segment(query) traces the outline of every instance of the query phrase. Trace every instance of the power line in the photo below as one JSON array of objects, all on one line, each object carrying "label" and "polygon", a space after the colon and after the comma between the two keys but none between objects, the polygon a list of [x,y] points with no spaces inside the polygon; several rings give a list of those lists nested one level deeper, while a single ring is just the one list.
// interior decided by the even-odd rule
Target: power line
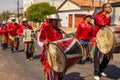
[{"label": "power line", "polygon": [[18,22],[20,25],[19,16],[19,0],[17,0],[17,4],[18,16]]}]

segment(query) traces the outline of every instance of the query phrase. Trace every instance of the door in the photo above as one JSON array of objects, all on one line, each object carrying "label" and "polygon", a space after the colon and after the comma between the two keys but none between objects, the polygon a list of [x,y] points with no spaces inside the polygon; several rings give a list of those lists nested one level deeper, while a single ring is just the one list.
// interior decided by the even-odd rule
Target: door
[{"label": "door", "polygon": [[69,28],[72,28],[72,24],[73,20],[72,22],[73,16],[72,14],[69,14],[69,22],[68,20],[69,24]]},{"label": "door", "polygon": [[74,28],[77,28],[78,24],[83,21],[83,18],[87,15],[83,14],[75,14],[75,24]]}]

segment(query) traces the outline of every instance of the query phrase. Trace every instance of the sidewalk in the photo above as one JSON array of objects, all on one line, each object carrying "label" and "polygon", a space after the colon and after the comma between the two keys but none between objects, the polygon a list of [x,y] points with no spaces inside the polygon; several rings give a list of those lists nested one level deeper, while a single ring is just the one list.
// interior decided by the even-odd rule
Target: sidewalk
[{"label": "sidewalk", "polygon": [[76,28],[70,28],[64,27],[60,27],[60,29],[61,29],[67,33],[69,34],[70,33],[76,32]]}]

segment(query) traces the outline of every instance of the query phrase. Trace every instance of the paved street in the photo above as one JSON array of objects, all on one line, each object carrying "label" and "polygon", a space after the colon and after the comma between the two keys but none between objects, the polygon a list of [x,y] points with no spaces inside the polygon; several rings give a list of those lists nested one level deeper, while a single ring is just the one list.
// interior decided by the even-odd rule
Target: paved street
[{"label": "paved street", "polygon": [[[35,55],[35,59],[32,61],[27,62],[25,59],[25,55],[23,51],[23,43],[22,45],[21,43],[19,52],[16,52],[12,54],[10,50],[11,49],[3,50],[0,49],[0,76],[2,73],[5,73],[3,74],[5,75],[1,76],[0,77],[0,80],[45,80],[43,72],[43,69],[41,63],[39,61],[39,54],[36,53]],[[11,78],[14,77],[16,78]]]},{"label": "paved street", "polygon": [[[106,40],[104,40],[103,36],[99,39],[104,42],[102,42],[103,45],[106,41],[110,41],[110,45],[111,43],[115,44],[115,47],[113,51],[119,51],[119,52],[113,53],[113,60],[110,60],[110,61],[107,67],[104,72],[108,75],[105,77],[101,77],[100,80],[120,80],[120,47],[116,47],[116,45],[118,46],[120,42],[120,0],[0,0],[0,40],[2,40],[3,46],[3,50],[1,47],[1,41],[0,44],[0,80],[46,80],[42,63],[40,61],[40,56],[42,49],[42,48],[37,45],[37,41],[35,41],[35,46],[36,50],[34,54],[34,58],[35,59],[26,61],[26,56],[24,52],[24,45],[22,41],[22,38],[20,38],[20,44],[19,51],[14,51],[16,52],[12,53],[10,47],[4,50],[4,45],[7,41],[6,35],[7,36],[11,35],[11,40],[16,38],[12,37],[13,36],[17,35],[21,35],[23,37],[35,36],[36,38],[38,37],[38,33],[43,33],[44,34],[40,34],[40,39],[48,37],[50,40],[55,37],[59,39],[60,32],[66,32],[62,34],[63,38],[68,37],[68,35],[72,35],[69,37],[76,37],[76,31],[79,27],[78,33],[83,34],[82,38],[80,38],[83,44],[83,40],[87,39],[87,38],[95,36],[97,31],[100,29],[104,32],[108,32],[107,34],[105,33]],[[77,63],[67,69],[64,78],[61,80],[94,80],[93,75],[94,77],[94,63],[82,63],[84,64]],[[75,44],[73,40],[72,45],[68,46],[68,45],[71,41],[70,39],[69,42],[62,45],[64,48],[67,44],[67,49],[65,48],[65,52],[69,52],[74,53],[72,54],[67,57],[72,58],[67,61],[71,65],[73,61],[78,58],[78,54],[74,54],[76,52],[74,51],[68,51],[68,49],[72,47],[76,48],[74,50],[79,50],[76,47],[76,43],[75,46],[71,46]],[[64,61],[62,57],[63,57],[63,55],[60,57],[61,54],[57,55],[55,53],[55,57],[52,53],[52,55],[55,59],[52,60],[56,60],[60,62]],[[24,29],[33,29],[31,28],[32,26],[34,31],[30,31],[31,35],[25,36],[30,33],[29,32],[28,30],[24,31]],[[55,31],[53,28],[49,28],[48,27],[58,27],[59,24],[61,30],[59,33],[59,29],[55,28]],[[106,29],[107,30],[103,31],[103,27],[110,27],[111,31]],[[53,62],[55,66],[59,66],[55,62],[51,60],[52,64],[50,65],[54,66]],[[90,41],[96,42],[97,38],[92,38]],[[108,39],[112,37],[117,39],[111,39],[115,41],[111,41]],[[50,50],[54,52],[55,49],[51,48],[53,49],[48,50],[49,53],[50,54]],[[49,39],[44,41],[45,45]],[[29,48],[34,45],[29,44],[31,45],[27,45],[25,46],[30,46]],[[31,33],[35,31],[36,35]],[[84,61],[86,54],[85,56],[84,54],[83,59]],[[43,31],[39,31],[39,29],[43,29]],[[51,55],[50,55],[49,55],[49,59],[51,59]],[[62,63],[59,67],[63,67]],[[48,29],[44,28],[44,26],[48,28]],[[95,34],[94,36],[93,34],[93,30]],[[25,31],[25,35],[20,34],[23,33],[24,34]],[[26,50],[29,52],[32,50]],[[58,49],[57,52],[61,52]],[[112,36],[110,35],[112,31]],[[71,57],[73,57],[74,55],[75,59]],[[80,37],[79,34],[78,37]],[[65,58],[67,58],[66,55]],[[83,29],[81,28],[84,27]],[[60,60],[58,59],[61,58]]]},{"label": "paved street", "polygon": [[[82,64],[78,64],[72,67],[72,68],[68,70],[66,75],[64,79],[65,80],[94,80],[92,76],[93,76],[93,66],[94,68],[93,64],[86,64],[80,65]],[[109,77],[101,77],[101,80],[120,80],[120,61],[119,60],[120,54],[114,54],[114,60],[111,60],[109,65],[108,66],[105,71],[108,76]]]},{"label": "paved street", "polygon": [[[0,80],[7,80],[5,79],[10,80],[45,80],[44,74],[43,71],[42,65],[39,61],[39,53],[41,52],[41,48],[36,45],[38,50],[38,53],[33,54],[35,55],[35,59],[32,61],[25,61],[25,56],[23,52],[23,44],[21,43],[19,52],[16,52],[12,54],[10,50],[11,49],[3,50],[0,49],[0,75],[3,75],[1,76],[0,76]],[[63,80],[94,80],[92,76],[93,76],[93,64],[77,64],[75,65],[68,69],[68,70]],[[120,80],[120,54],[118,53],[116,54],[114,54],[114,60],[111,60],[109,65],[105,71],[108,76],[109,77],[102,77],[101,80]]]}]

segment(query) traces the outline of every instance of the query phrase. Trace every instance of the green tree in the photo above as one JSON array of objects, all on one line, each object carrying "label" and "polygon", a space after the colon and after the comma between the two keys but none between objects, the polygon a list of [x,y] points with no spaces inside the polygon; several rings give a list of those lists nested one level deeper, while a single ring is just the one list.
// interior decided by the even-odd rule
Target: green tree
[{"label": "green tree", "polygon": [[35,22],[42,22],[46,17],[48,15],[55,13],[57,13],[57,11],[55,7],[54,6],[50,6],[48,3],[44,2],[42,3],[34,4],[29,7],[26,12],[26,16],[28,20]]},{"label": "green tree", "polygon": [[6,22],[9,18],[9,17],[12,13],[9,11],[2,11],[4,12],[0,13],[0,20],[5,20]]}]

